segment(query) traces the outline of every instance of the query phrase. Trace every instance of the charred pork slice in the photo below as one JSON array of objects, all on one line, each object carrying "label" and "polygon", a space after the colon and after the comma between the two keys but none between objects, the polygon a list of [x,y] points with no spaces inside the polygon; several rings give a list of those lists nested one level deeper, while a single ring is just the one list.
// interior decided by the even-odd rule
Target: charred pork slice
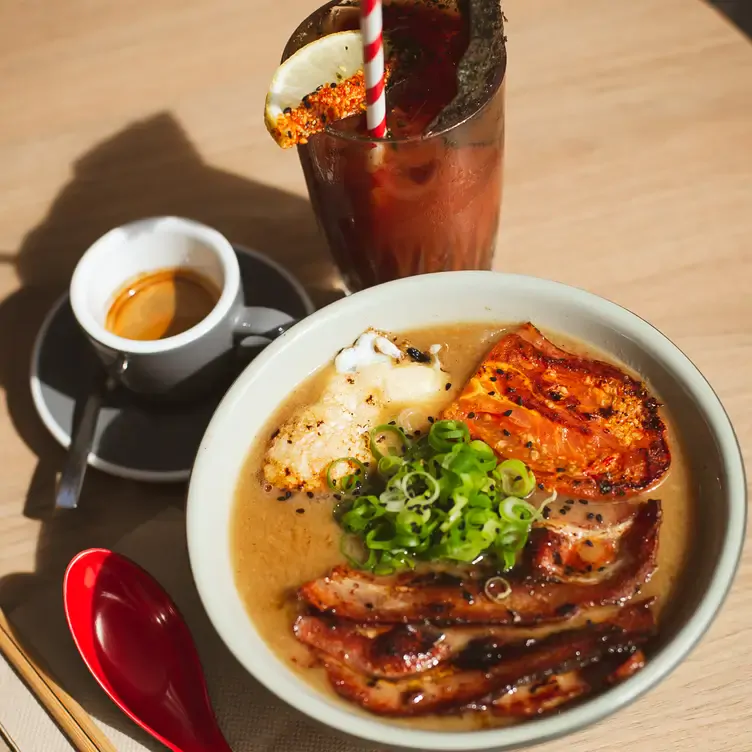
[{"label": "charred pork slice", "polygon": [[442,573],[432,574],[405,574],[381,577],[343,566],[334,568],[327,576],[308,582],[299,589],[299,596],[321,612],[365,623],[408,623],[429,620],[435,624],[485,623],[527,625],[566,619],[582,609],[603,605],[622,604],[634,596],[654,572],[661,515],[660,501],[650,500],[641,505],[628,534],[623,537],[620,549],[620,565],[611,577],[594,584],[559,582],[542,582],[534,578],[510,581],[511,593],[503,600],[490,599],[485,593],[483,579],[461,578]]},{"label": "charred pork slice", "polygon": [[[519,718],[524,718],[541,715],[560,708],[564,705],[589,693],[603,684],[602,680],[593,685],[593,679],[587,670],[580,669],[559,674],[553,674],[543,680],[521,685],[485,701],[469,704],[466,709],[471,710],[489,711],[496,715]],[[616,667],[605,677],[605,684],[612,685],[621,682],[632,676],[644,667],[646,660],[643,651],[638,649],[625,661],[617,663]]]},{"label": "charred pork slice", "polygon": [[525,642],[508,645],[489,640],[474,641],[450,661],[415,676],[393,680],[381,679],[356,671],[328,655],[321,657],[333,688],[343,697],[376,714],[392,716],[412,716],[458,709],[492,695],[500,696],[518,687],[541,681],[554,674],[561,674],[580,669],[610,656],[629,655],[652,635],[654,628],[653,614],[646,602],[624,607],[612,622],[585,628],[574,633],[560,633],[530,645]]},{"label": "charred pork slice", "polygon": [[527,550],[533,571],[539,576],[560,581],[593,584],[613,577],[619,567],[623,566],[625,559],[620,555],[623,542],[632,525],[639,510],[639,504],[627,502],[594,502],[583,499],[567,499],[550,505],[545,513],[545,518],[536,523]]},{"label": "charred pork slice", "polygon": [[550,712],[590,692],[592,688],[581,671],[575,670],[560,674],[554,674],[539,682],[533,682],[514,688],[487,704],[467,709],[489,710],[495,715],[522,718],[530,717]]},{"label": "charred pork slice", "polygon": [[499,645],[524,642],[529,646],[564,631],[574,632],[587,626],[614,624],[619,616],[619,606],[608,606],[588,609],[568,619],[543,625],[527,627],[489,625],[440,627],[426,623],[380,626],[356,623],[343,619],[312,615],[301,615],[294,624],[294,633],[301,642],[333,658],[355,671],[381,678],[399,678],[421,673],[457,656],[473,642],[493,643]]},{"label": "charred pork slice", "polygon": [[665,425],[658,412],[659,404],[642,383],[611,364],[573,354],[555,346],[529,322],[497,341],[456,401],[444,411],[443,417],[465,421],[474,437],[486,441],[501,457],[518,459],[526,463],[546,487],[564,494],[586,498],[616,498],[635,495],[652,489],[662,480],[671,465]]}]

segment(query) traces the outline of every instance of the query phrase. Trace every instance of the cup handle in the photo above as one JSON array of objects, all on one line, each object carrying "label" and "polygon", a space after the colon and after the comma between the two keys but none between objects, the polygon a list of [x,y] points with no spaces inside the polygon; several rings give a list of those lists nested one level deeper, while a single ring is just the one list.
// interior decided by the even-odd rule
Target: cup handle
[{"label": "cup handle", "polygon": [[243,340],[245,344],[265,344],[279,336],[298,321],[288,314],[275,309],[263,307],[242,307],[236,313],[233,320],[233,331],[238,338]]}]

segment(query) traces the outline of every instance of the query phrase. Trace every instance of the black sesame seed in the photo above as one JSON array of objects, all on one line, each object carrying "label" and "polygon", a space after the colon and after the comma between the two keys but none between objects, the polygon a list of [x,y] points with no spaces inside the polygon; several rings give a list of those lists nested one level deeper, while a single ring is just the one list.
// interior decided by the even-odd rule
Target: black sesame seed
[{"label": "black sesame seed", "polygon": [[285,499],[286,500],[292,497],[292,492],[288,490],[289,491],[286,491],[284,495]]},{"label": "black sesame seed", "polygon": [[596,514],[596,516],[595,518],[598,523],[603,523],[603,516],[600,514]]},{"label": "black sesame seed", "polygon": [[557,467],[556,470],[557,473],[561,473],[565,472],[566,468],[562,467]]},{"label": "black sesame seed", "polygon": [[518,475],[514,478],[514,482],[518,482],[522,480],[522,476]]},{"label": "black sesame seed", "polygon": [[595,518],[595,514],[591,512],[587,514],[587,519],[591,520]]},{"label": "black sesame seed", "polygon": [[593,542],[589,539],[585,539],[584,544],[589,547],[593,547],[594,546]]},{"label": "black sesame seed", "polygon": [[333,495],[335,499],[339,501],[342,498],[340,494],[336,494],[336,493]]},{"label": "black sesame seed", "polygon": [[490,396],[494,396],[496,391],[492,390],[488,392],[489,397]]},{"label": "black sesame seed", "polygon": [[559,512],[561,515],[565,515],[568,511],[568,509],[567,507],[564,507],[560,508]]},{"label": "black sesame seed", "polygon": [[538,483],[538,487],[540,490],[544,490],[544,484],[542,483]]},{"label": "black sesame seed", "polygon": [[428,420],[429,423],[434,423],[434,418],[431,416],[429,416],[427,420]]},{"label": "black sesame seed", "polygon": [[426,363],[430,362],[431,358],[429,354],[423,352],[414,347],[408,347],[406,351],[409,356],[413,360],[417,362]]},{"label": "black sesame seed", "polygon": [[286,107],[283,111],[284,114],[291,114],[292,110],[290,107]]},{"label": "black sesame seed", "polygon": [[557,401],[561,400],[562,396],[557,392],[553,392],[549,395],[553,401]]},{"label": "black sesame seed", "polygon": [[508,437],[509,436],[512,434],[506,429],[503,429],[503,434]]},{"label": "black sesame seed", "polygon": [[593,568],[594,567],[590,564],[589,563],[586,567],[586,571],[588,572],[592,572]]},{"label": "black sesame seed", "polygon": [[504,373],[502,369],[498,368],[496,369],[495,370],[496,374],[501,375]]},{"label": "black sesame seed", "polygon": [[550,507],[546,506],[543,511],[542,515],[544,519],[548,519],[550,515]]},{"label": "black sesame seed", "polygon": [[562,559],[561,555],[558,551],[554,551],[553,554],[553,559],[555,564],[560,565],[562,564]]},{"label": "black sesame seed", "polygon": [[584,499],[578,499],[579,503],[583,505],[588,505],[588,501]]},{"label": "black sesame seed", "polygon": [[287,134],[288,138],[292,138],[292,133],[289,129],[287,132]]},{"label": "black sesame seed", "polygon": [[270,439],[271,437],[272,441],[274,439],[279,435],[280,431],[280,429],[279,428],[272,432]]},{"label": "black sesame seed", "polygon": [[323,112],[320,116],[322,124],[326,123],[326,116]]},{"label": "black sesame seed", "polygon": [[282,496],[277,497],[278,502],[279,501],[285,501],[286,499],[284,495]]},{"label": "black sesame seed", "polygon": [[475,417],[475,413],[471,411],[472,412],[469,412],[467,417],[470,419],[476,418]]},{"label": "black sesame seed", "polygon": [[533,443],[532,441],[528,441],[525,445],[527,448],[531,448],[533,447]]},{"label": "black sesame seed", "polygon": [[307,494],[308,498],[312,498],[311,499],[314,497],[314,493],[310,491],[308,491]]},{"label": "black sesame seed", "polygon": [[510,409],[503,413],[504,416],[507,417],[511,416],[513,411]]},{"label": "black sesame seed", "polygon": [[523,398],[518,396],[517,401],[518,406],[522,406],[523,404]]},{"label": "black sesame seed", "polygon": [[393,426],[397,425],[396,424],[396,421],[392,420],[393,421],[389,421],[388,425]]},{"label": "black sesame seed", "polygon": [[296,511],[297,514],[303,514],[305,513],[305,509],[303,508],[297,508]]},{"label": "black sesame seed", "polygon": [[421,432],[419,429],[416,429],[414,433],[414,436],[420,436]]},{"label": "black sesame seed", "polygon": [[601,572],[606,570],[606,566],[605,565],[603,566],[598,567],[598,571]]},{"label": "black sesame seed", "polygon": [[575,504],[574,500],[570,499],[569,499],[564,502],[564,503],[569,506],[571,506]]},{"label": "black sesame seed", "polygon": [[448,382],[448,383],[445,384],[445,390],[447,390],[451,389],[452,384]]}]

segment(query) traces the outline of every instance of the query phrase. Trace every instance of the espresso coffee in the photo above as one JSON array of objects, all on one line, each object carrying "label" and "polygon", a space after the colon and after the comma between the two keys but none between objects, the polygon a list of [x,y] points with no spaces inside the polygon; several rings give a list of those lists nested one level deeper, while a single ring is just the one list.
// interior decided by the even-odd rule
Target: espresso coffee
[{"label": "espresso coffee", "polygon": [[220,297],[220,291],[213,282],[192,269],[184,268],[170,268],[146,273],[131,281],[116,293],[107,315],[105,325],[109,331],[118,336],[134,340],[158,340],[177,335],[195,326],[211,312]]}]

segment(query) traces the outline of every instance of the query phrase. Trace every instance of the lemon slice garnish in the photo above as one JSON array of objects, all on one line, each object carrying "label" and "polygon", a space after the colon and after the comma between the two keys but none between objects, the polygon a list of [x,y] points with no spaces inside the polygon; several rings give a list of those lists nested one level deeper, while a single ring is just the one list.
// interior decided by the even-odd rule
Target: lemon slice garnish
[{"label": "lemon slice garnish", "polygon": [[325,36],[304,46],[287,59],[275,72],[265,102],[265,125],[275,140],[283,149],[306,141],[309,136],[324,129],[329,122],[363,111],[365,107],[365,86],[363,78],[363,49],[361,33],[357,31],[344,31]]}]

